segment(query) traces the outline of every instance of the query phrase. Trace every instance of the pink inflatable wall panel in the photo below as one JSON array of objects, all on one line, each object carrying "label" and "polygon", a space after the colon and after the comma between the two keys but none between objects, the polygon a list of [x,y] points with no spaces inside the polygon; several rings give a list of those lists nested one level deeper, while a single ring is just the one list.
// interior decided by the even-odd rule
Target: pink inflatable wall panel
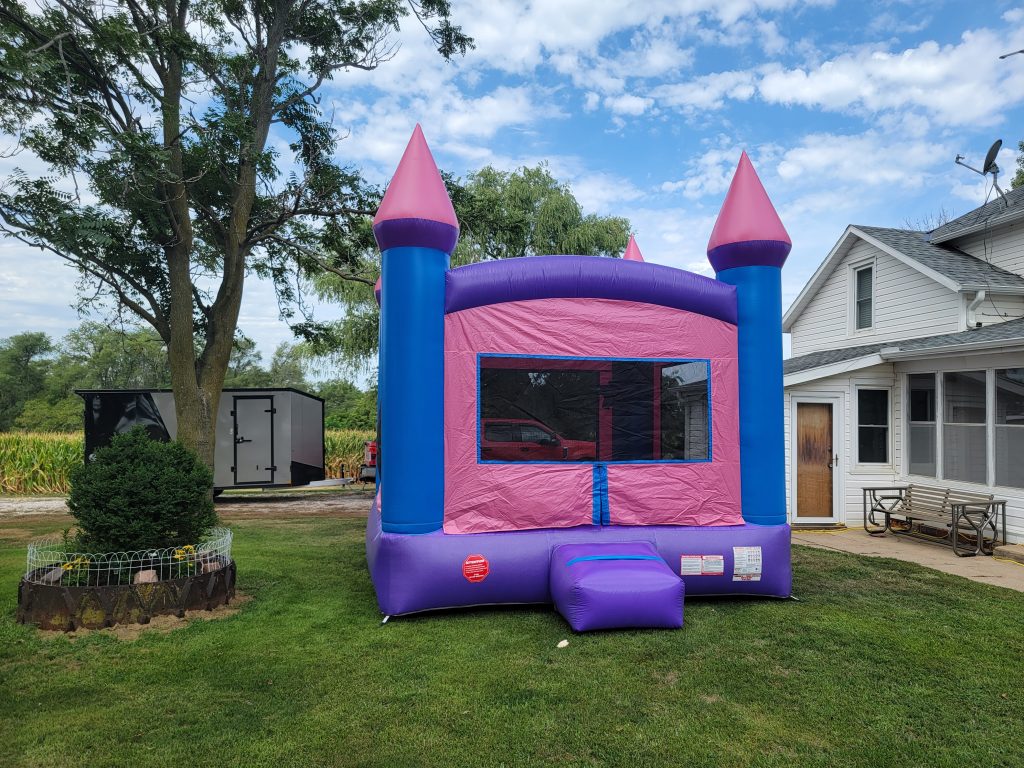
[{"label": "pink inflatable wall panel", "polygon": [[712,462],[608,464],[608,507],[613,525],[741,525],[740,493],[737,328],[729,323],[691,312],[650,304],[615,300],[570,298],[517,301],[477,307],[445,315],[445,475],[444,532],[457,534],[587,525],[592,524],[592,464],[477,463],[478,424],[477,362],[479,353],[622,358],[705,359],[711,360]]}]

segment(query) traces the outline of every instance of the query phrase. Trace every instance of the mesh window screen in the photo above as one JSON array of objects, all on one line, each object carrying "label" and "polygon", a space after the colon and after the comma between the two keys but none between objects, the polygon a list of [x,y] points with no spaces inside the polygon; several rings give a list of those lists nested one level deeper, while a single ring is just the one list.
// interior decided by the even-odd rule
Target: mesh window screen
[{"label": "mesh window screen", "polygon": [[984,484],[986,480],[986,375],[984,371],[946,373],[944,377],[943,430],[943,478]]},{"label": "mesh window screen", "polygon": [[1024,488],[1024,368],[1015,368],[995,371],[996,387],[995,450],[996,485]]},{"label": "mesh window screen", "polygon": [[710,457],[710,370],[709,361],[671,360],[644,361],[612,359],[480,356],[479,460],[492,462],[707,461]]}]

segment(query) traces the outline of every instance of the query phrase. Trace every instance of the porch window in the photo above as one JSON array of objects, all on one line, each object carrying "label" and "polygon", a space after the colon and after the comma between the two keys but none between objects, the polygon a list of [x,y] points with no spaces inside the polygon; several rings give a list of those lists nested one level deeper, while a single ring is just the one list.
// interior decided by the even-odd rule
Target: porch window
[{"label": "porch window", "polygon": [[995,370],[996,401],[995,406],[995,472],[997,485],[1024,488],[1024,368]]},{"label": "porch window", "polygon": [[909,378],[909,408],[910,412],[909,447],[909,473],[932,477],[936,476],[936,379],[934,374],[911,374]]},{"label": "porch window", "polygon": [[858,389],[858,464],[887,464],[889,460],[888,452],[889,442],[889,391],[882,389]]},{"label": "porch window", "polygon": [[871,329],[873,322],[873,266],[868,266],[855,270],[855,326],[857,330]]},{"label": "porch window", "polygon": [[945,479],[957,480],[983,484],[987,483],[986,424],[986,371],[944,373],[943,422],[943,475]]}]

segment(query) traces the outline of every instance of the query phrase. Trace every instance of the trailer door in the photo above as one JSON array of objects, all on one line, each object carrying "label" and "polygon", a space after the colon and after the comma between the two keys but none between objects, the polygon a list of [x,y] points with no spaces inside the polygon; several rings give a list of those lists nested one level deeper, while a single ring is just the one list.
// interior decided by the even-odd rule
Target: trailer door
[{"label": "trailer door", "polygon": [[273,483],[276,469],[274,462],[274,413],[273,396],[235,396],[233,409],[234,425],[234,481],[236,485],[256,484],[265,485]]}]

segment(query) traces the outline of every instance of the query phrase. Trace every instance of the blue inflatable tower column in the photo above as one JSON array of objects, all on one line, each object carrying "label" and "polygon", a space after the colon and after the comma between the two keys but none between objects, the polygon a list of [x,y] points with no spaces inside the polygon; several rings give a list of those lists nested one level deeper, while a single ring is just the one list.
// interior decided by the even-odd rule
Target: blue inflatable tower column
[{"label": "blue inflatable tower column", "polygon": [[382,253],[379,409],[380,413],[382,486],[382,527],[385,532],[417,534],[441,529],[443,520],[444,463],[443,398],[443,344],[445,281],[450,255],[458,239],[459,225],[447,191],[418,124],[374,218],[374,234]]},{"label": "blue inflatable tower column", "polygon": [[791,249],[791,242],[747,155],[743,152],[708,245],[708,256],[718,280],[735,286],[737,291],[742,513],[746,522],[767,525],[784,524],[787,520],[785,481],[784,407],[782,348],[781,269]]}]

